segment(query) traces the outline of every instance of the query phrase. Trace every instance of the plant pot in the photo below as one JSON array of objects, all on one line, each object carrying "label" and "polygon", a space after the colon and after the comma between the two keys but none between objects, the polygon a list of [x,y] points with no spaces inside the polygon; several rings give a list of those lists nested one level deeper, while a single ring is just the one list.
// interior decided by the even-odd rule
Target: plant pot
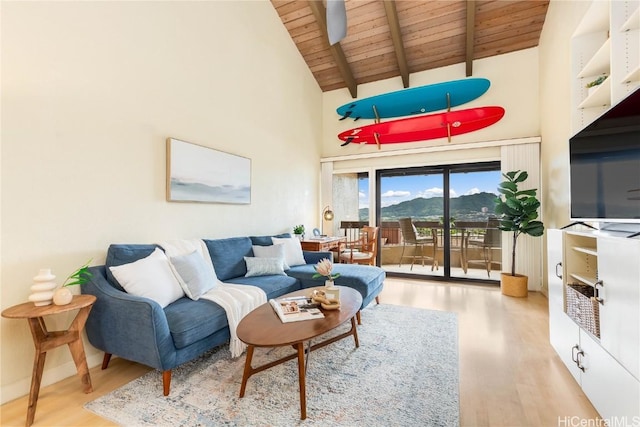
[{"label": "plant pot", "polygon": [[65,305],[69,304],[72,300],[73,296],[72,292],[66,287],[60,287],[54,292],[53,297],[53,303],[56,305]]},{"label": "plant pot", "polygon": [[508,273],[502,272],[501,275],[501,290],[503,295],[515,297],[528,297],[528,276],[524,275],[517,274],[513,276]]}]

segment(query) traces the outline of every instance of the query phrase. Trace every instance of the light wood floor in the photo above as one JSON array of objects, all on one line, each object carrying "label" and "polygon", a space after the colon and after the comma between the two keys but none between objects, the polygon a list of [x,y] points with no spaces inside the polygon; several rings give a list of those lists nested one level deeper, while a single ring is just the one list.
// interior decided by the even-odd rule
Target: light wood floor
[{"label": "light wood floor", "polygon": [[[505,297],[494,287],[388,278],[381,296],[382,303],[458,312],[459,330],[460,377],[460,404],[461,426],[545,426],[574,425],[564,419],[595,419],[598,415],[548,343],[548,331],[547,300],[542,294],[532,293],[525,299]],[[42,389],[33,426],[109,426],[113,424],[83,409],[83,404],[113,390],[147,372],[148,368],[115,357],[106,372],[97,367],[91,370],[94,392],[88,395],[83,394],[77,377],[72,377]],[[27,396],[1,406],[0,425],[5,426],[23,426],[26,418]]]}]

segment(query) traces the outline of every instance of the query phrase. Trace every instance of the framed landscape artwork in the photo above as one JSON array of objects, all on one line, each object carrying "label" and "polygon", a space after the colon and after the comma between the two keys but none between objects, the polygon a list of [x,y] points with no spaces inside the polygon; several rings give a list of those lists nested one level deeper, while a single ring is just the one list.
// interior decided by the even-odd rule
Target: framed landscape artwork
[{"label": "framed landscape artwork", "polygon": [[206,147],[172,138],[167,138],[167,200],[177,202],[193,202],[243,204],[251,204],[251,159],[227,153]]}]

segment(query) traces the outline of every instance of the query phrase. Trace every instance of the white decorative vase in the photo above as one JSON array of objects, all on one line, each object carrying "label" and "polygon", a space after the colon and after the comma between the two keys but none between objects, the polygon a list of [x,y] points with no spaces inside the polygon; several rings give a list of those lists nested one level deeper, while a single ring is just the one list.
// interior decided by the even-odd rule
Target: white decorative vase
[{"label": "white decorative vase", "polygon": [[68,288],[63,286],[55,290],[53,297],[53,303],[56,305],[67,305],[72,301],[73,297],[72,292]]},{"label": "white decorative vase", "polygon": [[33,278],[34,283],[30,288],[32,292],[28,299],[33,302],[35,306],[43,306],[50,305],[53,299],[54,291],[57,285],[54,281],[56,276],[51,273],[51,269],[40,269],[39,274]]}]

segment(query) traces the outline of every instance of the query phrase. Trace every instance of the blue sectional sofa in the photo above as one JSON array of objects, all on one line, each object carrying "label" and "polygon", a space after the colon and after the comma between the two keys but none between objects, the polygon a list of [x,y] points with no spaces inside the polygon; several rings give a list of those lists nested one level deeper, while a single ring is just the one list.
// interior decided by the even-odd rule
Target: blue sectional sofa
[{"label": "blue sectional sofa", "polygon": [[[105,352],[102,368],[106,369],[112,354],[163,371],[163,391],[165,396],[169,394],[172,368],[195,358],[212,348],[228,342],[231,337],[224,309],[216,303],[203,299],[193,300],[184,296],[164,307],[150,299],[130,294],[125,291],[108,267],[128,264],[147,257],[159,247],[151,244],[113,244],[108,249],[105,265],[90,268],[92,275],[90,281],[81,287],[83,293],[95,295],[97,299],[86,323],[86,332],[91,345]],[[313,279],[314,265],[323,258],[332,258],[332,252],[303,252],[305,264],[294,266],[285,271],[286,275],[269,275],[246,277],[247,269],[244,257],[253,257],[253,245],[268,246],[272,244],[271,236],[256,236],[209,240],[204,240],[219,280],[229,283],[252,285],[264,290],[268,299],[301,289],[323,285],[323,279]],[[360,292],[363,298],[362,309],[378,296],[383,287],[385,272],[377,267],[346,264],[334,264],[334,273],[340,273],[336,285],[352,287]],[[288,237],[287,234],[273,237]]]}]

